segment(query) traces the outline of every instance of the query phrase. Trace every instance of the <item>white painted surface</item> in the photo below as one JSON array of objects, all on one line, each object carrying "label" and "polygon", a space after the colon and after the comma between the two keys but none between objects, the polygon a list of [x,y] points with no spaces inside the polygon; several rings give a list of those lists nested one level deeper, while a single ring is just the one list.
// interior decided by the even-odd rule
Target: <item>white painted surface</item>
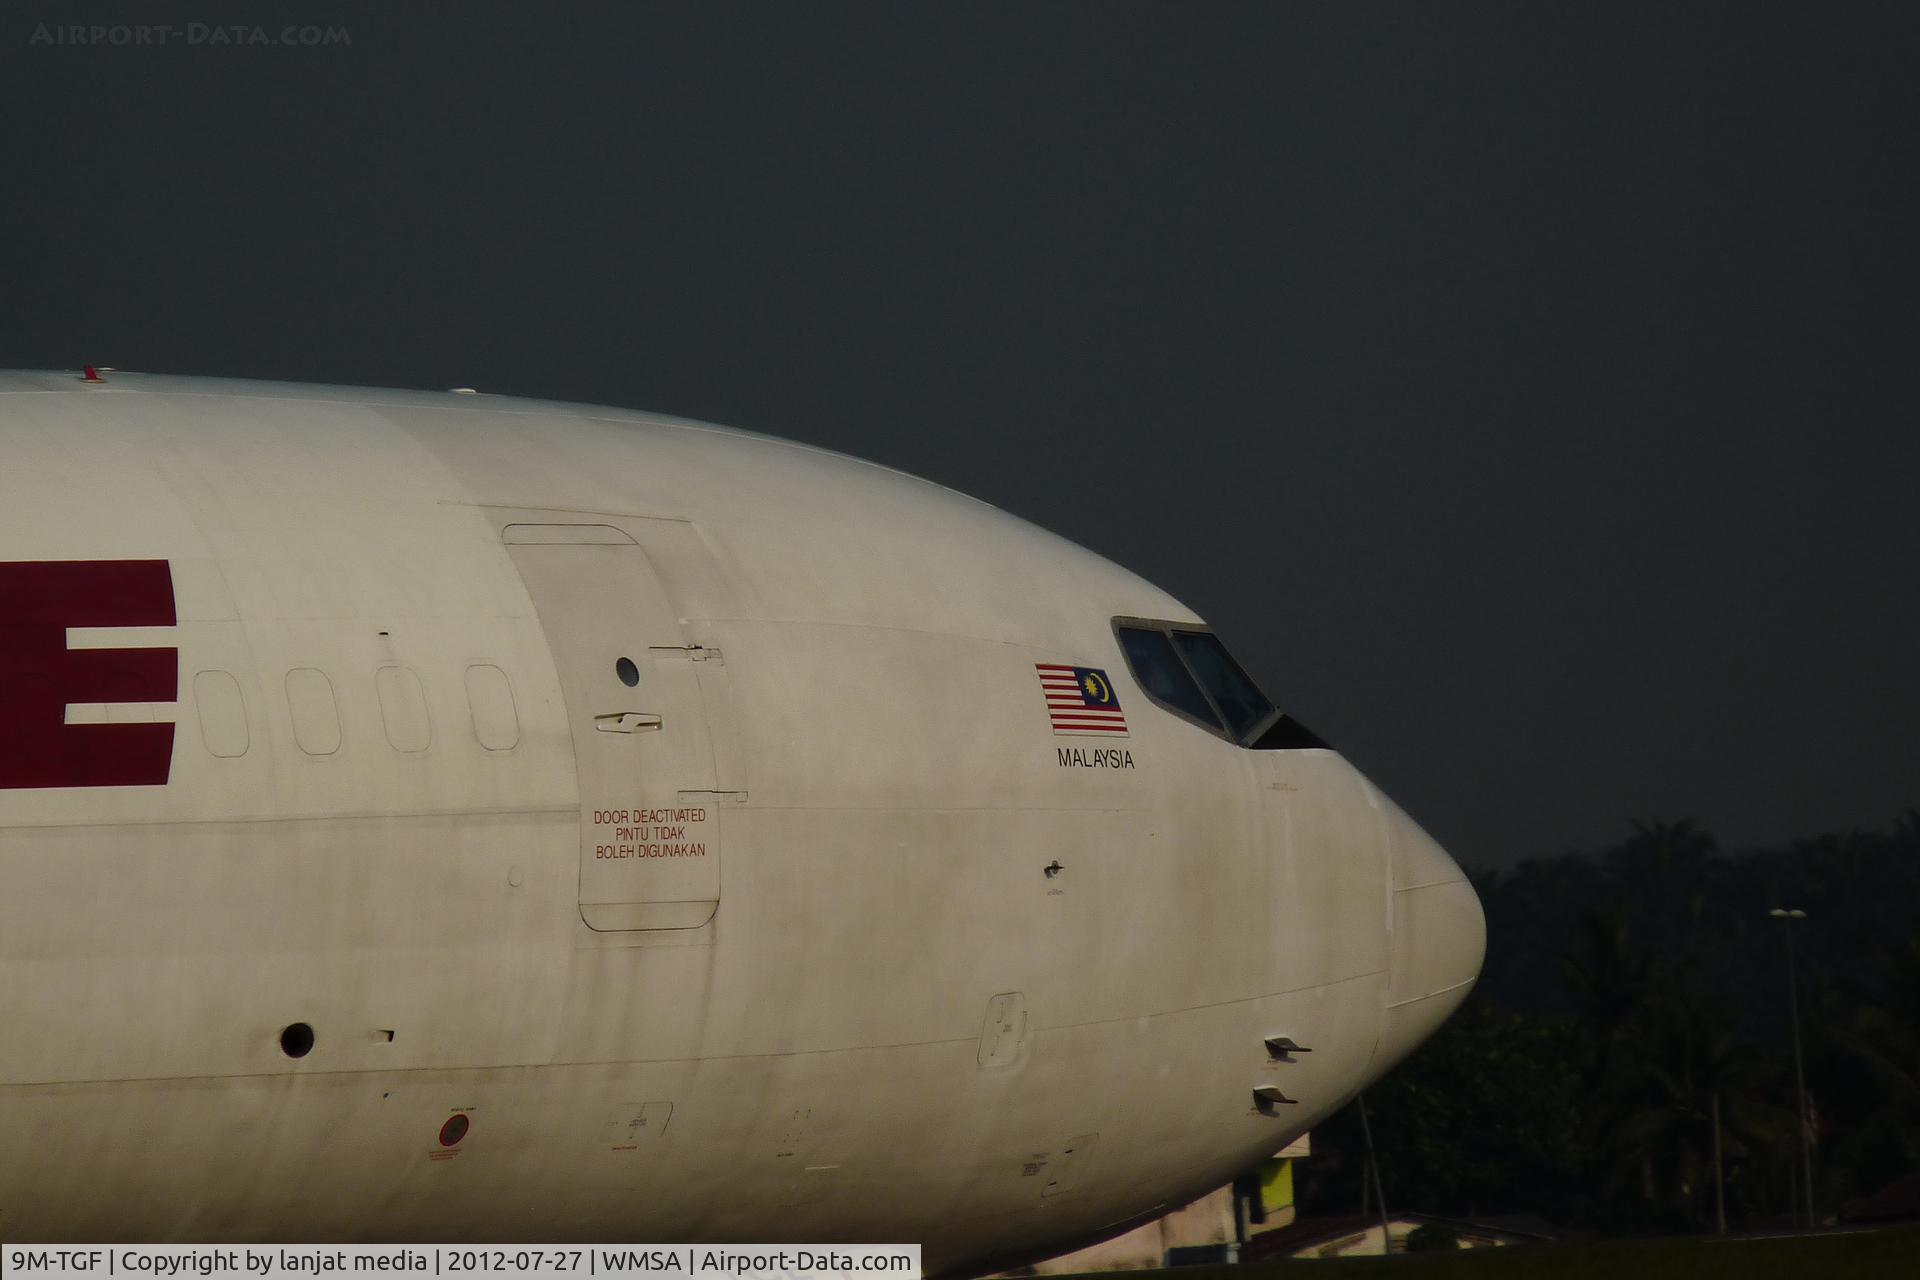
[{"label": "white painted surface", "polygon": [[[0,374],[0,561],[165,559],[173,572],[183,699],[199,670],[232,673],[250,746],[227,757],[183,707],[167,786],[0,791],[0,1235],[15,1239],[894,1239],[923,1241],[931,1270],[985,1269],[1116,1229],[1216,1187],[1326,1115],[1454,1008],[1479,965],[1481,918],[1455,867],[1332,751],[1246,752],[1155,709],[1132,682],[1109,627],[1115,615],[1195,621],[1172,597],[1097,556],[973,500],[885,469],[785,442],[613,410],[450,395],[114,375],[97,389],[60,374]],[[1036,661],[1105,668],[1128,718],[1127,769],[1062,767],[1033,671]],[[701,819],[611,825],[701,828],[706,854],[595,867],[596,810],[702,810]],[[512,523],[616,529],[612,542],[508,536]],[[426,728],[396,710],[395,670],[415,677]],[[291,1061],[278,1037],[295,1020],[317,1029],[313,1053]],[[1270,1082],[1299,1103],[1261,1115],[1250,1091]],[[1278,1033],[1312,1050],[1275,1063],[1262,1040]],[[471,1125],[455,1149],[436,1138],[455,1111]],[[638,686],[616,679],[617,656],[635,659]]]}]

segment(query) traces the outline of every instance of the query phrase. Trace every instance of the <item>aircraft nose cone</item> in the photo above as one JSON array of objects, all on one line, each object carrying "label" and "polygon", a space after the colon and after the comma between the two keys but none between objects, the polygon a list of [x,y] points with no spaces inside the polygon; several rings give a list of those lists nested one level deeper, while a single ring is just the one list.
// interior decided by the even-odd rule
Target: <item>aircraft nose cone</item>
[{"label": "aircraft nose cone", "polygon": [[1385,802],[1389,832],[1392,886],[1387,1007],[1375,1069],[1382,1070],[1402,1058],[1439,1027],[1466,998],[1481,969],[1485,948],[1485,918],[1480,900],[1460,867],[1418,824],[1389,802]]}]

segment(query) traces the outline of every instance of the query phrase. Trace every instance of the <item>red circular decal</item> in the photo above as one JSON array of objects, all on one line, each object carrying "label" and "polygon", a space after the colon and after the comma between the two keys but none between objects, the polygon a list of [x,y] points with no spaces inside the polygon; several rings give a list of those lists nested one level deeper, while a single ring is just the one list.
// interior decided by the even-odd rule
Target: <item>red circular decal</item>
[{"label": "red circular decal", "polygon": [[468,1132],[470,1122],[465,1114],[453,1114],[443,1125],[439,1134],[439,1142],[444,1147],[452,1147],[461,1142]]}]

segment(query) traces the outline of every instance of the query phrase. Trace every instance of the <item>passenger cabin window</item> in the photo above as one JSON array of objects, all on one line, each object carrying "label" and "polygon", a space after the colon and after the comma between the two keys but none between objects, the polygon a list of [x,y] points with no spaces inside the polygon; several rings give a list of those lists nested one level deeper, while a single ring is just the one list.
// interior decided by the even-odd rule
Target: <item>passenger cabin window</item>
[{"label": "passenger cabin window", "polygon": [[285,678],[285,688],[296,742],[302,752],[310,756],[328,756],[338,751],[341,744],[341,730],[333,687],[324,672],[311,667],[292,669]]},{"label": "passenger cabin window", "polygon": [[410,668],[399,665],[385,665],[376,670],[375,685],[387,739],[396,751],[412,754],[426,751],[431,742],[431,723],[424,691],[418,675]]},{"label": "passenger cabin window", "polygon": [[1115,618],[1115,636],[1137,682],[1153,702],[1243,747],[1262,750],[1325,747],[1323,740],[1274,707],[1214,633],[1197,625],[1143,619]]},{"label": "passenger cabin window", "polygon": [[193,680],[194,699],[204,744],[211,755],[221,758],[236,758],[246,754],[250,745],[250,734],[243,696],[234,675],[222,669],[197,672]]},{"label": "passenger cabin window", "polygon": [[508,751],[517,744],[519,733],[516,707],[508,677],[499,667],[487,663],[468,666],[465,679],[475,736],[483,748],[489,751]]}]

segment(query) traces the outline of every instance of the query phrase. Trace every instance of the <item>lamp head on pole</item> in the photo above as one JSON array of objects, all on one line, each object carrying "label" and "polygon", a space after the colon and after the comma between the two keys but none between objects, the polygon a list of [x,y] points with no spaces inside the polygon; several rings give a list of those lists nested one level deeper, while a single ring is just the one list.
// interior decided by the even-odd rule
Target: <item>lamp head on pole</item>
[{"label": "lamp head on pole", "polygon": [[1795,920],[1805,919],[1807,914],[1804,910],[1794,909],[1773,908],[1768,913],[1770,917],[1782,919]]}]

